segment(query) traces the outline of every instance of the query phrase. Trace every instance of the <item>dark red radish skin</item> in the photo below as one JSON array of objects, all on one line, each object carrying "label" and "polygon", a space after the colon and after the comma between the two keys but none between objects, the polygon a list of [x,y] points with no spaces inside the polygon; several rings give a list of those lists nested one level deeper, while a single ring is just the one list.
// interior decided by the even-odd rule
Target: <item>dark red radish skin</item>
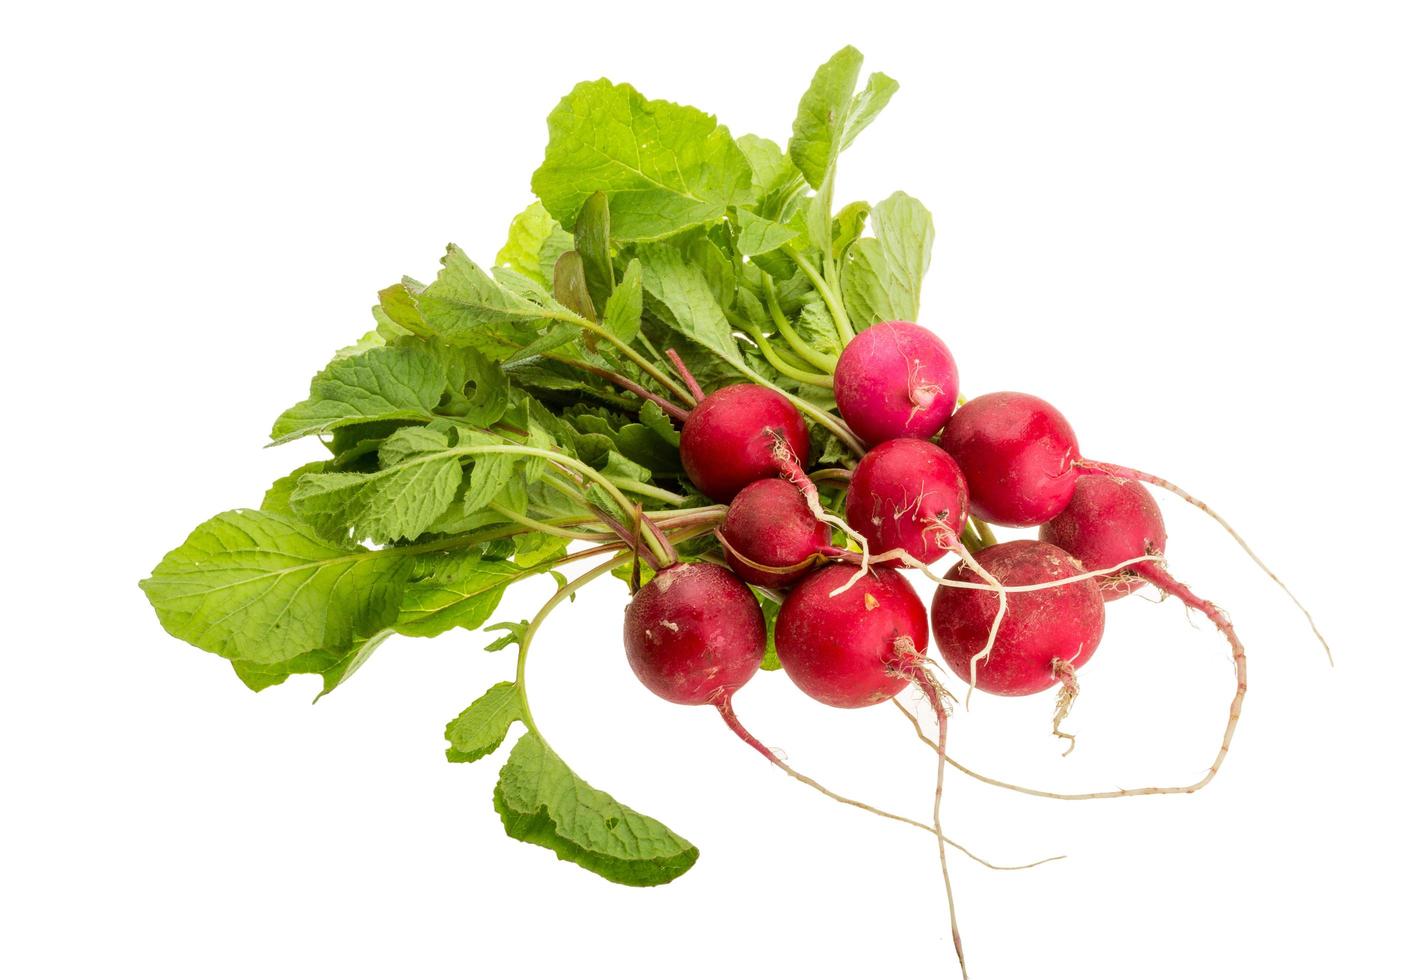
[{"label": "dark red radish skin", "polygon": [[[1157,503],[1145,487],[1136,481],[1101,475],[1083,474],[1078,477],[1072,498],[1065,510],[1039,528],[1038,539],[1071,553],[1088,571],[1102,571],[1142,556],[1163,554],[1167,538],[1162,515]],[[1106,602],[1127,596],[1145,585],[1144,563],[1096,580]]]},{"label": "dark red radish skin", "polygon": [[[977,663],[976,688],[1001,696],[1025,696],[1054,687],[1062,675],[1057,661],[1077,670],[1090,660],[1099,643],[1104,629],[1104,603],[1098,587],[1092,580],[1083,580],[1049,589],[1011,594],[990,657]],[[939,586],[933,600],[931,612],[933,635],[946,663],[963,681],[972,681],[971,660],[984,647],[999,606],[996,592]],[[1085,570],[1071,555],[1054,545],[1028,540],[1006,542],[975,553],[977,562],[1005,586],[1030,585],[1078,576]],[[952,580],[982,583],[982,579],[963,563],[956,564],[945,577]]]},{"label": "dark red radish skin", "polygon": [[[787,588],[809,571],[808,563],[831,545],[831,528],[815,518],[799,489],[783,479],[770,478],[753,482],[736,494],[720,528],[725,559],[737,576],[749,584],[778,589]],[[796,569],[785,572],[769,572],[755,566]]]},{"label": "dark red radish skin", "polygon": [[[965,476],[949,454],[933,443],[920,439],[898,438],[880,444],[869,451],[853,472],[844,504],[848,524],[867,539],[869,551],[874,555],[900,548],[922,563],[932,564],[952,550],[968,517],[968,492]],[[901,562],[884,562],[896,566]]]},{"label": "dark red radish skin", "polygon": [[927,617],[923,604],[904,577],[891,569],[877,568],[839,595],[831,594],[854,577],[856,568],[836,563],[812,573],[797,586],[782,606],[775,627],[776,650],[786,675],[805,693],[824,704],[845,708],[866,707],[886,700],[903,691],[929,639]]},{"label": "dark red radish skin", "polygon": [[637,677],[651,691],[666,700],[683,705],[719,704],[750,680],[758,670],[768,638],[760,606],[750,589],[726,568],[708,563],[675,564],[659,571],[650,583],[638,590],[625,612],[624,642],[628,660]]},{"label": "dark red radish skin", "polygon": [[990,523],[1010,527],[1035,527],[1058,515],[1068,504],[1074,489],[1079,449],[1075,434],[1061,413],[1048,403],[1032,395],[1014,392],[999,392],[976,397],[958,408],[947,424],[941,440],[942,447],[957,461],[967,479],[973,515]]},{"label": "dark red radish skin", "polygon": [[707,496],[719,503],[729,503],[738,492],[751,482],[778,474],[779,469],[774,457],[775,434],[783,439],[799,460],[804,460],[809,452],[809,433],[804,419],[788,400],[773,390],[755,384],[736,384],[712,392],[692,410],[682,429],[680,449],[681,462],[692,483]]},{"label": "dark red radish skin", "polygon": [[956,363],[943,341],[924,327],[905,321],[889,321],[873,325],[856,336],[846,345],[835,367],[833,379],[835,401],[849,428],[869,446],[899,437],[930,438],[942,428],[955,407],[959,383]]}]

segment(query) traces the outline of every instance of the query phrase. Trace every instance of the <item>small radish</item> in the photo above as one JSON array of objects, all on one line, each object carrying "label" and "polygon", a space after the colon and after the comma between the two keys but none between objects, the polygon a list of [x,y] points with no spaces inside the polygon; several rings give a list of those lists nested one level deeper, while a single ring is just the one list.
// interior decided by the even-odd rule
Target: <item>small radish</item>
[{"label": "small radish", "polygon": [[916,324],[902,321],[876,323],[853,338],[842,351],[833,374],[834,397],[840,412],[852,431],[870,445],[905,436],[928,439],[940,430],[952,412],[958,395],[958,369],[947,347],[934,333]]},{"label": "small radish", "polygon": [[912,670],[928,640],[927,616],[921,601],[903,576],[889,569],[878,569],[835,596],[836,590],[855,576],[854,568],[836,563],[809,575],[792,592],[781,609],[775,628],[776,651],[786,674],[806,694],[823,703],[843,708],[862,707],[885,701],[902,691],[910,680]]},{"label": "small radish", "polygon": [[830,528],[815,517],[801,492],[784,479],[770,478],[753,482],[736,494],[719,530],[726,560],[732,570],[746,582],[768,588],[784,589],[802,577],[831,544]]},{"label": "small radish", "polygon": [[[675,563],[660,569],[650,583],[636,591],[624,618],[624,645],[633,671],[650,691],[676,704],[714,706],[727,726],[744,742],[785,773],[836,801],[935,834],[940,848],[950,845],[987,866],[995,867],[941,834],[940,821],[929,825],[835,793],[789,766],[742,725],[734,710],[731,697],[757,673],[765,646],[766,632],[760,607],[749,589],[725,568],[707,563]],[[925,643],[926,621],[920,603],[913,594],[920,626],[912,641]]]},{"label": "small radish", "polygon": [[925,608],[905,577],[890,569],[880,567],[864,578],[847,565],[834,564],[812,574],[797,586],[781,608],[775,629],[775,645],[784,671],[801,690],[821,703],[844,708],[865,707],[891,699],[913,681],[929,701],[938,722],[938,766],[933,822],[947,897],[954,946],[965,977],[966,969],[941,830],[941,809],[948,717],[940,685],[924,666],[928,629]]},{"label": "small radish", "polygon": [[931,564],[958,547],[959,536],[969,515],[967,485],[961,470],[949,454],[934,444],[921,439],[897,438],[879,444],[866,454],[852,473],[844,509],[850,526],[863,535],[873,555],[900,549],[921,563]]},{"label": "small radish", "polygon": [[[1144,486],[1136,481],[1089,474],[1078,477],[1071,501],[1062,512],[1039,528],[1038,539],[1071,553],[1087,570],[1098,571],[1113,568],[1130,559],[1146,555],[1163,555],[1167,537],[1161,512],[1156,502]],[[1145,586],[1153,573],[1163,571],[1154,563],[1141,563],[1096,580],[1106,602],[1124,597]]]},{"label": "small radish", "polygon": [[1017,527],[1038,526],[1064,512],[1072,497],[1078,478],[1084,474],[1106,475],[1151,484],[1170,491],[1209,515],[1230,535],[1259,568],[1281,588],[1303,614],[1330,658],[1330,648],[1308,611],[1234,529],[1213,509],[1171,482],[1136,469],[1082,458],[1074,432],[1060,412],[1040,398],[1016,392],[999,392],[976,397],[956,410],[948,423],[940,441],[961,467],[967,479],[973,515],[991,523]]},{"label": "small radish", "polygon": [[[1040,539],[1066,550],[1090,570],[1108,569],[1141,555],[1162,555],[1166,539],[1162,517],[1147,488],[1135,481],[1087,473],[1078,479],[1074,496],[1065,510],[1039,530]],[[1204,614],[1226,638],[1233,651],[1237,684],[1220,750],[1208,773],[1190,791],[1206,785],[1218,771],[1228,751],[1247,690],[1245,652],[1227,615],[1210,601],[1201,599],[1176,579],[1158,562],[1146,562],[1124,569],[1117,578],[1100,580],[1106,599],[1122,597],[1147,582]]]},{"label": "small radish", "polygon": [[764,652],[767,636],[761,607],[747,586],[722,566],[706,563],[676,563],[661,569],[647,585],[639,589],[627,609],[624,621],[624,643],[630,665],[642,683],[658,696],[674,703],[688,705],[716,704],[726,699],[756,675]]},{"label": "small radish", "polygon": [[707,496],[720,503],[729,503],[736,493],[753,481],[777,475],[780,469],[774,458],[777,435],[800,461],[806,458],[810,447],[807,425],[792,404],[779,393],[755,384],[736,384],[717,390],[701,400],[691,412],[681,431],[680,459],[690,481]]},{"label": "small radish", "polygon": [[[988,657],[980,655],[998,612],[995,598],[990,592],[940,586],[933,599],[931,615],[934,637],[947,665],[973,688],[1004,696],[1025,696],[1064,684],[1056,717],[1055,734],[1067,737],[1058,726],[1078,690],[1074,673],[1091,658],[1104,632],[1104,604],[1098,586],[1089,579],[1043,589],[1012,594]],[[1032,541],[1013,541],[980,550],[975,556],[977,562],[1004,586],[1027,586],[1073,578],[1085,570],[1070,554],[1053,545]],[[950,581],[985,582],[963,561],[946,574]]]},{"label": "small radish", "polygon": [[962,468],[969,487],[973,515],[993,524],[1015,527],[1036,526],[1063,511],[1073,491],[1079,450],[1075,434],[1063,416],[1051,405],[1033,396],[1010,391],[979,396],[963,404],[949,421],[940,443]]}]

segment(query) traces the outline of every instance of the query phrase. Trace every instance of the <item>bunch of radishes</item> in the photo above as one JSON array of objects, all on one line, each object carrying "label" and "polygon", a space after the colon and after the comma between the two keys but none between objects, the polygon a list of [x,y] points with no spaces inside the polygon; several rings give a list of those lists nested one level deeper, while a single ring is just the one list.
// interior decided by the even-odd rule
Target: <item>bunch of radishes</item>
[{"label": "bunch of radishes", "polygon": [[[702,398],[684,423],[680,452],[685,472],[702,493],[729,506],[718,532],[725,565],[705,561],[665,565],[635,594],[625,614],[624,643],[632,668],[649,689],[674,703],[715,706],[735,732],[773,762],[808,783],[747,732],[734,715],[731,697],[757,673],[766,646],[766,624],[751,585],[783,596],[773,635],[778,658],[789,678],[807,695],[832,707],[861,708],[887,701],[913,683],[923,692],[937,717],[939,766],[934,830],[942,847],[940,803],[948,710],[928,652],[929,613],[899,568],[919,568],[938,583],[929,618],[941,660],[970,688],[1008,697],[1058,690],[1053,730],[1073,742],[1059,727],[1104,631],[1104,604],[1150,583],[1205,614],[1229,640],[1238,682],[1218,756],[1205,777],[1193,786],[1116,791],[1092,796],[1194,791],[1211,780],[1227,751],[1246,689],[1244,652],[1225,613],[1174,579],[1162,565],[1166,536],[1159,508],[1141,482],[1163,486],[1217,516],[1167,481],[1134,470],[1084,459],[1066,418],[1041,398],[1014,392],[989,393],[959,404],[957,366],[942,340],[913,322],[882,322],[847,343],[833,374],[833,392],[840,416],[869,449],[852,470],[826,471],[821,481],[847,481],[844,522],[820,506],[817,485],[798,463],[809,451],[809,429],[792,404],[775,391],[750,384],[731,385]],[[990,525],[1039,528],[1038,539],[995,543]],[[950,553],[959,561],[943,576],[930,567]]]}]

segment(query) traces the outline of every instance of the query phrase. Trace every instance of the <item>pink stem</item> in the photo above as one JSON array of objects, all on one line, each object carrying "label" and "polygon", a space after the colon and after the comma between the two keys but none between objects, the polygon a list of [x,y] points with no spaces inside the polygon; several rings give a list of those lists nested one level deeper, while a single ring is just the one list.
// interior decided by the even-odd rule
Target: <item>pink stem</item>
[{"label": "pink stem", "polygon": [[692,374],[674,349],[667,349],[666,355],[672,362],[678,373],[685,382],[691,393],[697,402],[704,400],[705,394]]}]

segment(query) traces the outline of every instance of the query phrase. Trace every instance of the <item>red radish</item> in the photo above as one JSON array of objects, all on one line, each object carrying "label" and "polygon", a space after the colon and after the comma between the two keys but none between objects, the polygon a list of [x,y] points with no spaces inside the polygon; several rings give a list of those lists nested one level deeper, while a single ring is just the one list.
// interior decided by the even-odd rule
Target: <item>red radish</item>
[{"label": "red radish", "polygon": [[624,622],[624,643],[629,662],[637,677],[655,694],[673,703],[689,705],[715,704],[726,699],[754,676],[763,656],[767,636],[760,606],[748,587],[725,568],[709,563],[677,563],[660,570],[650,583],[637,591],[626,611]]},{"label": "red radish", "polygon": [[[981,863],[997,868],[941,835],[939,820],[935,827],[835,793],[789,766],[743,726],[732,707],[732,696],[757,672],[767,639],[761,609],[748,588],[725,569],[709,563],[675,564],[662,568],[648,585],[638,590],[627,609],[624,624],[624,640],[629,662],[637,676],[654,694],[680,705],[714,705],[729,729],[782,771],[834,800],[935,834],[942,849],[949,844]],[[920,602],[913,594],[919,622],[920,643],[925,645],[926,625]],[[903,670],[914,669],[909,657],[904,659]]]},{"label": "red radish", "polygon": [[821,703],[844,708],[865,707],[890,699],[914,681],[930,702],[938,722],[938,769],[933,821],[947,896],[953,942],[965,977],[965,965],[941,830],[941,803],[948,717],[937,681],[928,674],[923,663],[928,634],[926,611],[908,581],[894,570],[879,567],[863,578],[848,565],[836,564],[811,574],[792,592],[781,609],[775,628],[775,645],[784,671],[801,690]]},{"label": "red radish", "polygon": [[1081,474],[1107,475],[1154,485],[1174,493],[1213,518],[1300,609],[1330,658],[1330,650],[1309,612],[1227,521],[1203,502],[1167,480],[1136,469],[1082,458],[1074,432],[1060,412],[1041,398],[1016,392],[1000,392],[976,397],[959,408],[946,425],[941,444],[956,459],[967,479],[973,515],[991,523],[1020,527],[1041,525],[1061,513],[1069,503]]},{"label": "red radish", "polygon": [[973,514],[989,523],[1015,527],[1036,526],[1063,511],[1073,492],[1079,449],[1073,430],[1056,408],[1034,396],[1012,392],[1001,392],[976,397],[962,405],[948,422],[941,443],[961,467],[968,482]]},{"label": "red radish", "polygon": [[811,562],[831,545],[831,529],[814,516],[799,489],[782,479],[770,478],[753,482],[736,494],[720,528],[720,535],[727,562],[735,573],[746,582],[768,588],[786,588],[807,573]]},{"label": "red radish", "polygon": [[[1163,554],[1166,537],[1160,511],[1145,487],[1135,481],[1087,473],[1079,478],[1074,496],[1065,511],[1040,529],[1040,538],[1069,551],[1090,571],[1114,567],[1134,557]],[[1207,784],[1217,772],[1228,752],[1247,688],[1245,652],[1228,618],[1214,603],[1201,599],[1176,579],[1158,562],[1144,562],[1125,569],[1115,581],[1121,584],[1110,597],[1119,597],[1148,582],[1206,615],[1228,641],[1233,651],[1237,684],[1220,750],[1204,779],[1187,789],[1193,791]]]},{"label": "red radish", "polygon": [[778,435],[799,460],[805,459],[809,450],[809,436],[806,423],[791,403],[778,392],[755,384],[736,384],[712,392],[692,410],[682,429],[680,451],[681,462],[692,483],[710,498],[721,503],[728,503],[742,489],[755,480],[774,476],[780,471],[773,455]]},{"label": "red radish", "polygon": [[905,578],[895,571],[881,567],[835,596],[834,591],[854,577],[854,568],[836,563],[811,574],[796,587],[780,610],[775,629],[776,650],[786,674],[803,692],[823,703],[843,708],[862,707],[882,702],[902,691],[911,677],[911,668],[928,642],[927,616],[921,601]]},{"label": "red radish", "polygon": [[[1071,501],[1062,512],[1039,528],[1039,539],[1067,551],[1092,572],[1113,568],[1133,558],[1163,554],[1167,537],[1161,512],[1156,502],[1143,485],[1135,481],[1086,473],[1078,478]],[[1096,580],[1106,602],[1129,595],[1146,584],[1146,574],[1155,568],[1154,563],[1141,563]]]},{"label": "red radish", "polygon": [[[978,658],[997,612],[997,598],[992,592],[939,586],[932,603],[932,628],[944,661],[960,678],[991,694],[1017,696],[1037,693],[1068,679],[1091,658],[1103,635],[1104,607],[1099,588],[1089,579],[1045,589],[1012,594],[989,657]],[[1025,586],[1071,578],[1084,572],[1079,562],[1058,547],[1035,541],[1012,541],[980,550],[974,558],[1004,586]],[[951,580],[981,583],[985,581],[963,561],[945,576]]]},{"label": "red radish", "polygon": [[958,537],[967,520],[968,498],[966,481],[955,460],[935,444],[920,439],[900,438],[883,442],[868,452],[852,473],[844,509],[850,526],[864,536],[870,552],[876,554],[900,549],[924,564],[935,562],[957,546]]},{"label": "red radish", "polygon": [[911,322],[891,321],[873,325],[850,340],[840,356],[833,374],[834,397],[840,412],[852,431],[870,445],[905,436],[927,439],[939,431],[953,411],[958,393],[957,367],[946,345],[931,331]]}]

